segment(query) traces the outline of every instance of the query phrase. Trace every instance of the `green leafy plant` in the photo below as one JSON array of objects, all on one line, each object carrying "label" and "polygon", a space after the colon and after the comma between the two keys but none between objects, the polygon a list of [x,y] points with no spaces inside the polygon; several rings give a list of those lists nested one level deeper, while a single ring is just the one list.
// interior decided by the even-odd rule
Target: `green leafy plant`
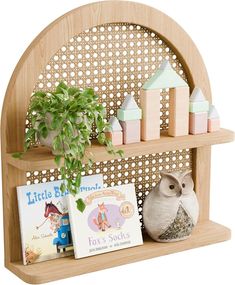
[{"label": "green leafy plant", "polygon": [[[92,159],[86,156],[86,150],[91,144],[91,138],[93,127],[95,125],[95,136],[100,144],[106,145],[107,153],[123,155],[123,150],[115,150],[110,140],[106,138],[104,131],[110,129],[110,125],[106,121],[106,110],[98,101],[98,97],[90,87],[83,90],[73,87],[68,87],[65,83],[61,82],[54,92],[37,92],[33,94],[30,103],[28,113],[31,123],[31,125],[27,131],[25,137],[25,142],[24,151],[26,151],[40,139],[42,140],[51,137],[52,141],[51,145],[52,151],[55,155],[55,162],[60,168],[61,176],[64,181],[61,185],[61,191],[63,192],[67,189],[74,195],[78,193],[81,182],[81,174],[84,169],[92,167]],[[83,213],[85,205],[82,199],[77,199],[77,208]],[[13,156],[17,158],[21,157],[22,153],[15,153]],[[85,157],[87,161],[86,165],[82,165]]]}]

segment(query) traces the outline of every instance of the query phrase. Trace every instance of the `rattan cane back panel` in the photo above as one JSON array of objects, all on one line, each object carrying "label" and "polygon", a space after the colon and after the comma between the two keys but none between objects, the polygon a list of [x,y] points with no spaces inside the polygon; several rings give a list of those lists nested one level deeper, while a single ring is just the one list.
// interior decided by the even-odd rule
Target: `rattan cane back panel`
[{"label": "rattan cane back panel", "polygon": [[[192,151],[188,149],[176,151],[167,152],[127,158],[94,163],[93,167],[88,171],[82,173],[85,175],[103,173],[104,179],[104,187],[131,183],[135,183],[136,194],[141,224],[143,228],[142,215],[142,206],[146,196],[156,185],[160,178],[160,170],[170,171],[177,171],[189,169],[192,169]],[[36,183],[46,182],[61,179],[61,177],[59,169],[51,169],[49,170],[26,172],[28,185]]]},{"label": "rattan cane back panel", "polygon": [[[132,94],[138,103],[139,99],[139,91],[144,82],[149,78],[159,66],[164,59],[168,59],[173,67],[186,82],[187,78],[182,66],[174,52],[156,33],[144,27],[137,25],[125,23],[117,23],[115,24],[108,24],[92,28],[80,34],[75,36],[56,53],[48,63],[40,75],[33,91],[44,90],[52,91],[62,80],[71,86],[75,85],[82,88],[87,87],[93,87],[107,110],[108,117],[116,114],[117,109],[119,108],[127,94]],[[161,97],[161,129],[168,129],[169,102],[169,90],[162,90]],[[26,129],[30,122],[26,120]]]},{"label": "rattan cane back panel", "polygon": [[[187,81],[186,75],[176,55],[156,33],[144,27],[137,25],[125,23],[115,23],[95,27],[75,36],[54,55],[40,75],[33,91],[44,90],[53,91],[62,79],[69,85],[94,88],[102,103],[107,108],[107,117],[114,115],[122,103],[126,94],[132,94],[138,103],[139,99],[139,91],[144,82],[154,73],[164,59],[168,59],[173,67],[183,79]],[[159,181],[161,170],[172,171],[190,169],[192,168],[192,150],[182,150],[178,151],[168,152],[95,163],[90,171],[82,175],[99,173],[103,173],[105,186],[110,186],[128,183],[135,183],[136,191],[141,223],[142,223],[142,205],[146,196]],[[61,179],[59,169],[50,169],[50,170],[27,172],[27,184],[37,183]],[[168,129],[169,104],[169,90],[166,89],[161,91],[161,129]],[[26,130],[31,121],[27,118],[26,125]]]}]

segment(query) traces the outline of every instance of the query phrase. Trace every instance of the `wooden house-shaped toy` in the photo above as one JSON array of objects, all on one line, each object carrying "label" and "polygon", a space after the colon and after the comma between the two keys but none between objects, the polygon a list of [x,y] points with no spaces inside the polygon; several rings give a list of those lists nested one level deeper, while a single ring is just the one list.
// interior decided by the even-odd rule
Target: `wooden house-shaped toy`
[{"label": "wooden house-shaped toy", "polygon": [[212,132],[217,131],[220,129],[220,118],[218,113],[215,107],[213,106],[215,105],[210,105],[208,113],[208,132]]},{"label": "wooden house-shaped toy", "polygon": [[207,125],[208,117],[209,103],[205,98],[200,88],[196,87],[195,87],[190,97],[189,110],[189,133],[194,135],[199,134],[207,133]]},{"label": "wooden house-shaped toy", "polygon": [[159,68],[151,78],[143,85],[140,91],[140,104],[143,113],[142,124],[141,136],[142,140],[146,141],[160,138],[160,97],[161,89],[170,88],[169,111],[169,124],[168,135],[173,137],[187,135],[188,133],[188,125],[189,115],[188,111],[189,101],[189,88],[188,84],[184,81],[170,65],[169,61],[165,60]]},{"label": "wooden house-shaped toy", "polygon": [[126,144],[140,142],[140,128],[141,126],[140,121],[142,114],[141,110],[138,106],[133,96],[131,95],[127,95],[120,109],[118,109],[117,115],[123,130],[123,143]]},{"label": "wooden house-shaped toy", "polygon": [[122,145],[123,143],[123,135],[122,128],[117,118],[115,117],[111,117],[109,121],[110,125],[110,130],[106,131],[105,133],[107,138],[108,138],[112,141],[113,145]]}]

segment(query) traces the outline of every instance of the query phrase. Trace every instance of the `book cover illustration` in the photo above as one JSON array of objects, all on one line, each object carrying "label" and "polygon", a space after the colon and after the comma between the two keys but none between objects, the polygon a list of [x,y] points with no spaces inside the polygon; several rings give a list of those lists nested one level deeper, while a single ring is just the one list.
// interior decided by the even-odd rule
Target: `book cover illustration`
[{"label": "book cover illustration", "polygon": [[[17,187],[17,192],[18,202],[21,233],[21,239],[23,255],[23,264],[26,265],[43,261],[56,258],[72,255],[74,254],[72,241],[72,237],[66,197],[69,193],[67,189],[63,194],[60,190],[60,186],[63,180],[22,186]],[[84,176],[81,181],[81,189],[95,189],[98,187],[102,188],[103,184],[103,176],[101,175]]]},{"label": "book cover illustration", "polygon": [[82,191],[77,195],[84,200],[86,207],[83,213],[80,213],[76,208],[76,200],[78,198],[71,195],[67,195],[72,232],[75,256],[75,258],[80,258],[126,248],[143,244],[135,191],[134,184],[127,184],[125,185],[117,186],[89,191]]}]

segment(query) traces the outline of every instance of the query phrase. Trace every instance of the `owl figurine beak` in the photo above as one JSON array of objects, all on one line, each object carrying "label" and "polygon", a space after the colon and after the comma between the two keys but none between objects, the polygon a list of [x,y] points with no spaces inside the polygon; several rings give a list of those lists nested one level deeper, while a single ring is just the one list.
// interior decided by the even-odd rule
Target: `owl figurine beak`
[{"label": "owl figurine beak", "polygon": [[182,194],[182,189],[180,189],[177,194],[177,197],[180,197]]}]

